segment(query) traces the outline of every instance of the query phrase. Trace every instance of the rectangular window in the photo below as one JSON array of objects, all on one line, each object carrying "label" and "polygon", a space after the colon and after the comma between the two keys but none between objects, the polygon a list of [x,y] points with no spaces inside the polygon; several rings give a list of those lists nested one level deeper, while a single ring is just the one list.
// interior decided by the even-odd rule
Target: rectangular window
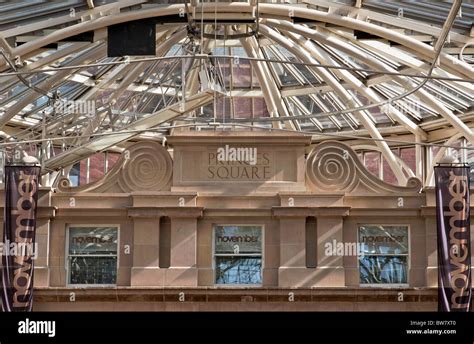
[{"label": "rectangular window", "polygon": [[365,225],[359,227],[358,237],[360,246],[359,267],[361,285],[382,284],[408,284],[409,249],[408,226],[388,225]]},{"label": "rectangular window", "polygon": [[262,227],[258,226],[236,226],[231,225],[227,226],[215,226],[214,246],[215,252],[215,268],[216,272],[215,279],[215,284],[236,284],[240,285],[245,284],[253,284],[257,285],[262,283]]},{"label": "rectangular window", "polygon": [[68,283],[79,285],[111,285],[116,284],[117,272],[118,227],[74,227],[70,226],[68,232]]}]

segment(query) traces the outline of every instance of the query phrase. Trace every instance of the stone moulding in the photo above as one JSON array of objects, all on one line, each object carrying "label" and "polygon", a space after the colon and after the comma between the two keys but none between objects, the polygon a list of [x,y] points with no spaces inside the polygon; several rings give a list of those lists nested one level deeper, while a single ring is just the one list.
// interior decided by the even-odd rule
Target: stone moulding
[{"label": "stone moulding", "polygon": [[59,181],[57,188],[58,192],[108,192],[129,193],[135,191],[169,191],[171,186],[173,162],[169,153],[163,146],[155,142],[140,142],[131,146],[123,152],[118,161],[106,175],[97,181],[77,187],[72,187],[68,178],[63,176]]},{"label": "stone moulding", "polygon": [[[404,302],[412,303],[437,303],[437,288],[400,288],[394,293],[393,289],[375,288],[359,288],[337,287],[329,288],[325,287],[315,288],[292,288],[260,287],[256,288],[210,287],[122,287],[111,288],[74,289],[77,295],[76,302],[175,302],[181,304],[189,304],[195,302],[202,302],[209,303],[216,302],[220,303],[237,302],[255,302],[264,303],[283,302],[287,304],[293,304],[287,300],[289,293],[294,293],[296,303],[307,302],[349,302],[372,303],[389,302],[405,304],[397,301],[398,292],[404,292]],[[58,287],[35,287],[35,302],[41,303],[52,302],[61,302],[70,303],[70,288]],[[186,302],[179,301],[179,292],[186,292]]]},{"label": "stone moulding", "polygon": [[313,191],[326,193],[331,192],[343,192],[346,194],[366,194],[370,193],[381,194],[396,194],[419,193],[422,187],[421,181],[416,178],[409,178],[406,186],[398,186],[387,183],[379,179],[368,171],[359,159],[355,151],[350,147],[342,143],[335,141],[325,141],[314,148],[309,155],[306,164],[306,174],[308,187]]}]

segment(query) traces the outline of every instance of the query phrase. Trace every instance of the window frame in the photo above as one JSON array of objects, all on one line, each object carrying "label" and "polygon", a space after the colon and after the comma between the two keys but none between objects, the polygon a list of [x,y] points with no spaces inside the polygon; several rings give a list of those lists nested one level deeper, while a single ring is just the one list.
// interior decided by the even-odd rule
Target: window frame
[{"label": "window frame", "polygon": [[359,283],[359,287],[364,288],[405,288],[410,286],[411,255],[411,225],[406,223],[400,224],[395,224],[365,223],[357,224],[357,230],[356,234],[357,242],[360,246],[359,236],[359,232],[361,227],[368,226],[379,226],[406,227],[407,230],[408,253],[404,254],[368,254],[363,256],[397,256],[395,257],[403,256],[407,257],[407,283],[371,283],[367,284],[365,283],[361,283],[360,274],[360,256],[362,255],[357,255],[357,270]]},{"label": "window frame", "polygon": [[[265,250],[264,252],[265,244],[265,224],[242,224],[216,223],[212,225],[212,258],[213,280],[213,285],[220,287],[247,287],[251,288],[263,286],[263,275],[265,264]],[[261,230],[261,254],[248,253],[250,254],[232,254],[228,253],[220,254],[216,254],[215,245],[216,227],[226,227],[224,226],[245,227],[259,227]],[[255,284],[240,284],[236,283],[228,284],[221,284],[216,282],[217,276],[216,261],[216,257],[261,257],[261,283]]]},{"label": "window frame", "polygon": [[[117,282],[120,263],[120,224],[73,224],[69,223],[66,224],[65,257],[66,283],[66,287],[71,288],[100,288],[115,287],[117,286]],[[115,256],[116,258],[116,284],[76,284],[70,283],[71,278],[70,263],[70,257],[85,256],[85,255],[69,255],[69,246],[70,228],[96,228],[98,227],[113,227],[117,229],[117,252]],[[96,254],[98,255],[87,255],[89,257],[113,257],[113,255]]]}]

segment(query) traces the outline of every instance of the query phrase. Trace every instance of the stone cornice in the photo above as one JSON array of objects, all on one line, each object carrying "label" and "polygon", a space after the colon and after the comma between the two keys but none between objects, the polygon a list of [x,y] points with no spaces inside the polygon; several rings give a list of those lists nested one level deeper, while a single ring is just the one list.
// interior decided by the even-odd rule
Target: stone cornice
[{"label": "stone cornice", "polygon": [[127,208],[127,216],[135,218],[155,218],[162,217],[166,216],[172,218],[197,218],[202,217],[203,213],[203,207],[188,207],[182,206],[184,207],[131,207]]},{"label": "stone cornice", "polygon": [[272,216],[272,209],[263,209],[247,208],[249,209],[241,208],[220,208],[222,209],[214,208],[204,208],[204,217],[217,217],[228,216],[251,217],[267,217]]},{"label": "stone cornice", "polygon": [[127,210],[123,208],[90,208],[74,207],[69,208],[60,208],[56,210],[56,218],[80,217],[83,218],[91,217],[95,218],[100,217],[122,217],[126,218],[127,214]]},{"label": "stone cornice", "polygon": [[[429,216],[436,216],[436,206],[422,206],[420,210],[421,215],[426,217]],[[470,208],[471,214],[474,214],[474,205],[471,205]]]},{"label": "stone cornice", "polygon": [[283,145],[287,146],[302,145],[309,145],[311,141],[311,136],[299,134],[290,134],[286,133],[282,134],[276,132],[269,135],[265,133],[253,132],[252,133],[244,132],[238,134],[225,132],[220,132],[216,134],[195,132],[191,135],[175,135],[169,136],[167,141],[171,146],[175,145],[184,146],[193,146],[199,144],[209,144],[222,145],[227,144],[231,145],[236,144],[250,146],[255,144],[264,145]]},{"label": "stone cornice", "polygon": [[386,216],[395,217],[420,217],[420,208],[406,208],[400,207],[402,208],[352,208],[349,215],[352,217],[358,216],[371,217],[388,217]]},{"label": "stone cornice", "polygon": [[276,206],[272,208],[273,215],[280,218],[285,217],[306,217],[310,216],[325,217],[343,217],[349,214],[350,207],[288,207],[284,207]]},{"label": "stone cornice", "polygon": [[[52,206],[47,207],[43,207],[41,206],[37,208],[37,219],[51,219],[55,217],[57,212],[57,208]],[[4,212],[4,207],[0,207],[0,218],[3,222]]]},{"label": "stone cornice", "polygon": [[75,302],[179,302],[180,293],[184,293],[186,302],[217,302],[221,303],[230,302],[288,302],[288,296],[293,292],[294,302],[398,302],[399,293],[403,292],[405,302],[437,302],[437,288],[403,288],[397,289],[375,288],[270,288],[264,287],[254,288],[182,287],[149,287],[145,288],[127,287],[105,288],[82,288],[78,289],[58,287],[35,287],[35,302],[39,303],[48,302],[70,302],[70,293],[75,292]]}]

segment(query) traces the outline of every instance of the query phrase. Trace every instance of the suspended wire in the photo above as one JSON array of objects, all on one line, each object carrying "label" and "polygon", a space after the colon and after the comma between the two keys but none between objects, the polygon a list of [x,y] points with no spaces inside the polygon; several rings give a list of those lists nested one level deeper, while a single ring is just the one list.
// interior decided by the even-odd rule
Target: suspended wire
[{"label": "suspended wire", "polygon": [[[342,139],[349,139],[373,141],[377,141],[401,145],[409,146],[413,145],[418,146],[448,148],[474,151],[474,146],[469,147],[465,146],[458,146],[439,143],[431,143],[421,142],[382,138],[376,138],[353,135],[341,133],[322,133],[305,130],[295,131],[291,129],[279,128],[271,128],[250,124],[229,122],[225,124],[220,124],[220,128],[227,128],[237,127],[257,129],[271,132],[276,131],[289,132],[287,133],[326,137],[332,137]],[[98,138],[106,136],[110,136],[128,134],[137,134],[137,135],[148,132],[156,132],[160,133],[163,131],[176,128],[195,127],[204,127],[216,129],[218,128],[215,126],[210,127],[209,123],[191,123],[187,124],[180,124],[165,126],[161,126],[157,128],[152,128],[128,130],[123,130],[116,132],[110,132],[96,133],[87,135],[67,136],[60,136],[37,139],[5,142],[0,143],[0,147],[18,146],[44,142],[72,140],[78,138]]]},{"label": "suspended wire", "polygon": [[258,122],[263,121],[278,121],[286,120],[291,121],[297,119],[301,119],[314,118],[323,115],[340,115],[348,113],[363,111],[378,107],[406,98],[415,93],[425,86],[432,74],[440,56],[444,44],[448,36],[450,30],[454,22],[454,16],[459,10],[460,5],[463,1],[455,1],[453,4],[449,14],[448,20],[450,21],[443,29],[435,46],[435,55],[430,65],[427,75],[428,78],[423,79],[420,83],[411,89],[394,97],[385,99],[385,100],[362,106],[345,109],[336,112],[295,116],[283,116],[261,119],[257,120]]},{"label": "suspended wire", "polygon": [[202,56],[204,54],[203,47],[204,24],[203,20],[204,16],[204,6],[201,6],[201,31],[200,48],[200,52]]},{"label": "suspended wire", "polygon": [[[17,74],[14,76],[17,76],[20,81],[28,88],[33,90],[40,94],[41,94],[49,98],[49,99],[53,99],[53,95],[50,93],[40,88],[33,85],[29,81],[24,78],[22,74]],[[10,60],[8,56],[4,51],[3,49],[0,49],[0,53],[4,58],[4,59],[13,71],[14,69],[15,73],[17,73],[17,69],[15,65]]]},{"label": "suspended wire", "polygon": [[[461,78],[419,74],[396,72],[355,67],[330,65],[317,63],[311,63],[299,61],[282,60],[232,55],[214,55],[215,58],[240,58],[238,59],[260,62],[268,62],[297,65],[311,67],[330,69],[336,69],[370,73],[374,75],[387,75],[402,76],[421,79],[436,80],[441,80],[466,83],[474,83],[474,78]],[[85,69],[93,67],[108,66],[146,62],[171,59],[207,59],[210,57],[206,54],[202,53],[201,54],[185,55],[165,56],[133,59],[121,61],[115,61],[76,65],[53,68],[47,68],[35,70],[8,72],[0,73],[0,77],[12,76],[30,74],[63,71],[64,70]],[[201,45],[201,52],[202,50],[202,43]]]},{"label": "suspended wire", "polygon": [[[227,27],[225,25],[224,27],[224,38],[223,43],[224,53],[227,53],[226,42]],[[223,98],[223,114],[222,116],[224,124],[226,119],[225,113],[226,115],[226,100],[227,99]],[[222,86],[224,90],[225,93],[227,93],[227,91],[225,83],[225,76],[223,75],[221,75],[222,77],[222,81],[223,85]],[[230,62],[229,60],[228,65],[230,68]],[[219,64],[219,69],[220,67],[220,62]],[[221,74],[222,74],[222,70],[221,69]],[[222,60],[225,61],[227,60]]]},{"label": "suspended wire", "polygon": [[[217,71],[218,61],[219,60],[215,59],[214,72],[214,80],[213,84],[214,88],[214,103],[213,101],[214,107],[214,122],[216,122],[217,110],[217,83],[218,79],[217,78]],[[216,49],[217,45],[217,0],[214,0],[215,5],[214,7],[215,11],[214,16],[215,21],[214,26],[214,50]],[[211,60],[211,65],[212,63],[212,58]]]},{"label": "suspended wire", "polygon": [[[298,65],[309,66],[317,68],[350,70],[378,74],[404,76],[423,79],[424,80],[412,89],[390,99],[356,108],[329,113],[323,113],[314,115],[292,116],[272,118],[257,119],[256,121],[273,121],[294,120],[300,118],[304,119],[318,116],[319,115],[334,115],[364,110],[386,104],[390,102],[402,99],[416,92],[424,86],[431,79],[473,83],[474,79],[464,78],[452,78],[432,75],[443,46],[453,22],[449,25],[444,28],[436,44],[435,56],[430,65],[427,75],[420,75],[405,73],[372,70],[363,68],[359,68],[293,61],[283,61],[275,59],[244,57],[239,57],[239,59]],[[14,66],[9,61],[11,68],[15,71],[8,73],[1,73],[0,76],[15,76],[53,71],[87,68],[98,66],[104,66],[117,65],[125,63],[137,63],[142,62],[181,58],[179,59],[194,58],[206,59],[210,56],[202,54],[203,15],[201,15],[201,55],[189,55],[166,57],[158,57],[138,59],[127,61],[117,61],[83,65],[69,66],[62,67],[28,71],[16,71]],[[25,144],[38,142],[58,140],[64,140],[82,137],[93,137],[122,134],[128,132],[151,132],[157,130],[163,130],[177,126],[169,126],[156,129],[145,129],[134,131],[125,131],[68,137],[63,136],[54,138],[40,139],[0,143],[0,147],[11,145]],[[432,143],[412,142],[390,139],[380,139],[367,137],[366,140],[390,142],[400,144],[443,147],[448,148],[474,150],[474,147],[461,147]],[[301,130],[300,132],[315,135],[329,136],[352,139],[361,139],[360,136],[349,135],[337,133],[316,133]],[[288,131],[293,133],[296,131],[289,129],[260,127],[252,125],[239,124],[235,122],[229,125],[235,126],[250,127],[258,129]],[[215,42],[217,42],[217,1],[215,0]],[[231,55],[214,55],[213,59],[222,58],[236,58]],[[196,126],[200,124],[191,124],[183,126]],[[217,69],[215,68],[215,77],[217,81]],[[216,111],[214,111],[214,123],[216,119]],[[452,10],[457,6],[454,2]],[[237,118],[233,121],[239,121]],[[240,121],[246,121],[245,118]]]}]

